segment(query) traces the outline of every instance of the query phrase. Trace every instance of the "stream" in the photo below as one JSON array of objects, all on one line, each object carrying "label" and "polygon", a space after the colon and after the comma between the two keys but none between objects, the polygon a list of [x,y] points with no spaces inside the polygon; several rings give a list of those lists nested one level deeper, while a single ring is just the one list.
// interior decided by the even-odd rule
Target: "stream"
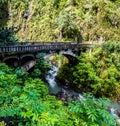
[{"label": "stream", "polygon": [[55,95],[62,91],[62,88],[59,86],[58,86],[56,81],[55,80],[56,74],[57,76],[58,67],[55,66],[50,63],[51,68],[48,72],[48,73],[46,77],[46,79],[48,83],[49,93]]},{"label": "stream", "polygon": [[[70,87],[65,85],[65,86],[58,84],[57,83],[55,78],[57,74],[59,68],[54,65],[50,62],[49,62],[51,67],[50,71],[49,69],[47,76],[46,74],[46,79],[48,83],[49,93],[52,95],[54,95],[58,98],[56,99],[61,99],[64,103],[68,103],[66,102],[71,99],[75,100],[83,98],[83,97],[80,93],[75,91],[71,88]],[[111,102],[109,110],[110,112],[115,118],[120,125],[120,104]]]},{"label": "stream", "polygon": [[75,92],[73,89],[66,85],[64,87],[62,83],[61,85],[56,82],[56,78],[55,80],[58,70],[60,68],[54,65],[50,62],[49,61],[51,68],[48,72],[47,76],[46,77],[47,83],[48,81],[48,86],[49,92],[51,95],[55,95],[58,99],[60,99],[64,102],[66,102],[71,99],[74,99],[75,100],[79,98],[80,97],[81,99],[82,95],[78,92]]}]

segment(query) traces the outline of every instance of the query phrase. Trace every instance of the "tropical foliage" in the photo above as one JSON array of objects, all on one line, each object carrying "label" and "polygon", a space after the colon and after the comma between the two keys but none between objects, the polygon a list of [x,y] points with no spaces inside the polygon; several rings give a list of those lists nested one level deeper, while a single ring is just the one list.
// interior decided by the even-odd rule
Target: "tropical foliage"
[{"label": "tropical foliage", "polygon": [[37,59],[36,62],[36,64],[33,69],[29,71],[31,77],[34,78],[40,78],[44,80],[45,76],[50,68],[50,66],[48,62],[46,61],[45,60],[41,54],[40,54]]},{"label": "tropical foliage", "polygon": [[79,63],[76,67],[74,72],[73,73],[74,79],[73,83],[78,85],[79,88],[82,89],[84,88],[85,91],[91,92],[95,95],[98,96],[102,96],[118,98],[119,100],[120,94],[120,56],[119,58],[120,52],[120,44],[116,42],[109,42],[103,44],[102,47],[98,48],[94,48],[91,54],[88,53],[90,52],[87,52],[80,57],[79,58]]},{"label": "tropical foliage", "polygon": [[[3,63],[0,63],[0,126],[10,125],[19,126],[117,126],[114,118],[107,110],[109,107],[109,101],[102,98],[95,98],[93,95],[97,97],[103,96],[113,98],[119,100],[120,94],[120,44],[116,42],[112,42],[108,43],[104,43],[101,47],[94,47],[91,51],[87,51],[78,57],[79,63],[74,66],[71,64],[64,64],[59,71],[58,76],[60,79],[69,81],[81,91],[90,92],[94,95],[85,94],[83,98],[75,101],[71,100],[65,104],[54,96],[49,95],[49,92],[47,87],[43,81],[45,75],[50,67],[47,62],[46,63],[42,57],[37,57],[40,59],[32,70],[28,72],[24,72],[18,68],[14,69],[9,67]],[[13,37],[13,33],[21,41],[32,41],[36,42],[41,41],[77,41],[83,38],[86,41],[95,41],[118,40],[120,41],[120,5],[119,0],[48,0],[9,0],[0,0],[0,45],[8,45],[10,41],[14,45],[17,40]],[[55,60],[60,59],[57,56]]]},{"label": "tropical foliage", "polygon": [[[64,106],[62,102],[62,101],[56,99],[55,96],[50,96],[48,93],[47,87],[45,85],[40,79],[33,79],[29,77],[25,78],[27,79],[22,79],[24,74],[24,76],[28,76],[28,73],[25,75],[27,73],[18,72],[18,69],[15,74],[14,72],[15,71],[4,64],[0,64],[0,69],[1,67],[0,74],[0,118],[4,119],[5,117],[10,118],[9,123],[9,124],[23,126],[32,126],[30,125],[39,126],[70,126],[98,126],[103,124],[106,125],[112,126],[116,126],[115,120],[114,119],[110,113],[106,110],[104,110],[108,107],[108,103],[106,100],[102,99],[95,99],[93,96],[89,95],[85,96],[85,99],[83,99],[73,102],[75,101],[69,101],[68,106]],[[0,125],[4,125],[6,124],[2,121]]]},{"label": "tropical foliage", "polygon": [[93,94],[98,97],[103,96],[113,98],[117,100],[119,100],[120,96],[120,46],[119,42],[107,42],[98,47],[93,48],[91,52],[89,49],[80,56],[78,57],[79,61],[79,63],[75,66],[69,64],[64,65],[59,71],[58,76],[61,80],[62,77],[64,80],[66,79],[71,82],[81,91],[87,92],[91,92]]},{"label": "tropical foliage", "polygon": [[0,5],[4,5],[5,6],[0,6],[0,10],[1,8],[0,15],[5,18],[0,18],[0,27],[12,27],[14,30],[15,34],[20,41],[36,41],[34,42],[41,41],[77,41],[82,36],[83,40],[88,41],[97,41],[116,40],[120,40],[120,12],[120,5],[119,7],[120,1],[118,0],[49,0],[51,1],[45,0],[35,0],[37,1],[31,0],[16,0],[18,1],[12,0],[8,1],[4,0]]},{"label": "tropical foliage", "polygon": [[17,44],[17,42],[18,40],[14,38],[12,29],[6,29],[8,28],[4,29],[0,28],[0,46],[11,45]]}]

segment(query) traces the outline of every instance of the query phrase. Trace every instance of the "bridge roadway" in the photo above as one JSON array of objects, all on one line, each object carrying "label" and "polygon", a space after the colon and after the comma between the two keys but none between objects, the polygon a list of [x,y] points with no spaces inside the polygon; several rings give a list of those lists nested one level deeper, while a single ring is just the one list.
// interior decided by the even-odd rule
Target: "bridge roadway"
[{"label": "bridge roadway", "polygon": [[32,42],[30,43],[31,42],[25,44],[21,43],[18,45],[2,46],[0,48],[0,54],[4,53],[3,54],[7,53],[11,54],[9,53],[17,53],[34,52],[47,51],[51,50],[52,51],[63,50],[70,49],[81,48],[85,48],[93,46],[93,44],[87,44],[79,43],[63,42],[50,42],[52,43],[48,42],[46,42],[42,43],[44,42],[34,43]]}]

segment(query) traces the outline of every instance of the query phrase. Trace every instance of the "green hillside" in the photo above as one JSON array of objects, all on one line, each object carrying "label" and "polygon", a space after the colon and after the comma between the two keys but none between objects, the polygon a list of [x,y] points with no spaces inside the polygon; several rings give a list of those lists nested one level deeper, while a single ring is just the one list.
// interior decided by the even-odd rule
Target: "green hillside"
[{"label": "green hillside", "polygon": [[12,27],[14,30],[15,36],[21,41],[36,41],[34,42],[41,41],[76,41],[80,38],[82,37],[84,41],[100,41],[115,40],[120,41],[120,1],[118,0],[9,0],[1,0],[0,5],[0,27]]}]

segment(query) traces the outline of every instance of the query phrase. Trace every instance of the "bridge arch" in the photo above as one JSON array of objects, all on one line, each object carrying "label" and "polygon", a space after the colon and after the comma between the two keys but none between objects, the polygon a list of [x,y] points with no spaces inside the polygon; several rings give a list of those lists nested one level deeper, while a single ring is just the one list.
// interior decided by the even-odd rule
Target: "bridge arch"
[{"label": "bridge arch", "polygon": [[76,64],[78,61],[77,57],[69,54],[64,54],[66,53],[62,54],[63,55],[68,59],[69,63],[74,64]]},{"label": "bridge arch", "polygon": [[77,54],[76,56],[75,50],[70,50],[70,49],[66,51],[60,51],[60,54],[64,55],[67,59],[68,59],[69,63],[74,64],[76,64],[78,60],[77,58]]},{"label": "bridge arch", "polygon": [[19,57],[17,56],[7,56],[9,57],[5,57],[3,60],[3,62],[4,62],[8,65],[16,67],[20,66],[19,65]]},{"label": "bridge arch", "polygon": [[48,52],[45,56],[45,58],[56,55],[61,55],[65,56],[68,60],[68,62],[72,64],[76,64],[78,60],[76,54],[73,53],[72,50],[66,50],[68,51],[61,50],[63,51],[58,51],[56,52],[52,51]]},{"label": "bridge arch", "polygon": [[24,54],[20,56],[21,65],[26,63],[27,62],[32,61],[30,60],[35,60],[35,58],[34,54]]},{"label": "bridge arch", "polygon": [[21,59],[29,57],[34,59],[35,59],[35,58],[34,54],[24,54],[20,56],[20,60],[23,60]]}]

